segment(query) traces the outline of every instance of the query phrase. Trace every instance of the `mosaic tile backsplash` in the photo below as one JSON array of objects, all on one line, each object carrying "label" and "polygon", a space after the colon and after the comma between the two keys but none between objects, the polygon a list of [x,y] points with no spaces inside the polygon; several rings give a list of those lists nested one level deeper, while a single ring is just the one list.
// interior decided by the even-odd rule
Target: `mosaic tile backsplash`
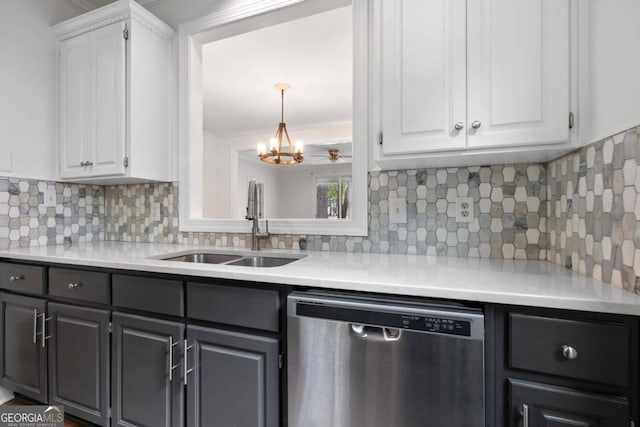
[{"label": "mosaic tile backsplash", "polygon": [[549,163],[548,172],[550,185],[549,196],[550,211],[548,221],[549,243],[549,260],[595,278],[640,294],[640,127],[603,140]]},{"label": "mosaic tile backsplash", "polygon": [[[299,248],[299,240],[304,237],[307,249],[358,252],[370,252],[548,260],[640,294],[640,195],[640,127],[596,143],[546,164],[491,166],[370,172],[369,177],[369,232],[368,237],[275,235],[263,245],[275,248]],[[201,244],[232,247],[249,247],[250,236],[245,234],[211,233],[183,233],[178,230],[178,187],[175,183],[99,186],[67,184],[0,177],[0,248],[53,244],[71,241],[108,240]],[[455,217],[455,197],[473,197],[475,217],[471,223],[457,223]],[[407,199],[407,223],[393,225],[389,220],[389,200],[397,197]],[[42,191],[49,186],[55,186],[57,201],[56,207],[44,208]],[[154,201],[161,204],[161,220],[151,221],[151,205]]]},{"label": "mosaic tile backsplash", "polygon": [[[97,186],[66,184],[25,179],[0,177],[0,248],[8,248],[60,244],[67,242],[102,240],[104,237],[102,229],[103,223],[101,219],[104,213],[104,187]],[[56,191],[56,205],[52,207],[45,207],[43,193],[48,187]]]},{"label": "mosaic tile backsplash", "polygon": [[[309,249],[343,251],[509,258],[546,259],[547,234],[546,229],[546,170],[544,165],[518,165],[514,166],[501,166],[372,172],[369,176],[369,237],[274,235],[265,245],[277,248],[297,248],[300,237],[305,237]],[[150,242],[171,242],[223,246],[250,247],[250,236],[245,234],[203,233],[179,233],[178,228],[177,184],[140,184],[107,188],[105,192],[106,213],[105,236],[107,240]],[[455,213],[456,197],[473,197],[476,215],[471,223],[457,223]],[[407,223],[391,224],[389,220],[389,198],[406,198],[407,208]],[[161,203],[162,222],[149,222],[150,204],[153,200]]]}]

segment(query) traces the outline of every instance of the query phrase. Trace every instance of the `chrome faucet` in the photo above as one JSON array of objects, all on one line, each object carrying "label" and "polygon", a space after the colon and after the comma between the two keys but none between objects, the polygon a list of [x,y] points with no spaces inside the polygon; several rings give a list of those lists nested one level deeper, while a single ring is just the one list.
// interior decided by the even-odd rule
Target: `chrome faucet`
[{"label": "chrome faucet", "polygon": [[248,199],[246,219],[253,221],[252,228],[252,243],[251,250],[260,250],[260,245],[259,241],[262,239],[268,239],[270,236],[268,225],[268,220],[265,220],[266,226],[266,231],[261,233],[260,229],[259,220],[263,215],[263,183],[257,183],[255,179],[250,179],[248,187]]}]

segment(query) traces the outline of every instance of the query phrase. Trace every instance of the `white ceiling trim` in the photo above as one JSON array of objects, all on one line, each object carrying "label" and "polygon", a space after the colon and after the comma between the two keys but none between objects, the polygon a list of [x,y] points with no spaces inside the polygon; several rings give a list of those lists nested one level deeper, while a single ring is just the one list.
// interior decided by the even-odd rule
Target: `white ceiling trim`
[{"label": "white ceiling trim", "polygon": [[[113,2],[115,0],[64,0],[68,3],[79,8],[85,12],[87,12],[104,6]],[[170,0],[135,0],[142,6],[149,10],[168,2]]]},{"label": "white ceiling trim", "polygon": [[92,10],[96,8],[96,6],[86,0],[65,0],[67,3],[80,9],[85,12],[91,11]]}]

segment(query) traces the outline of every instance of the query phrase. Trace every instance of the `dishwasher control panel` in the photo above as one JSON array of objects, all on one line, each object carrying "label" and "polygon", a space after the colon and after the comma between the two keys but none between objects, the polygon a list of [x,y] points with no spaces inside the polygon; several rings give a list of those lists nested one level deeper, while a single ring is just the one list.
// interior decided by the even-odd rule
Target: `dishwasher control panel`
[{"label": "dishwasher control panel", "polygon": [[471,321],[453,317],[415,314],[407,312],[399,312],[364,310],[357,308],[347,307],[308,301],[297,301],[295,307],[295,314],[299,316],[320,318],[331,320],[376,326],[411,330],[424,332],[471,337]]},{"label": "dishwasher control panel", "polygon": [[422,331],[465,336],[470,336],[471,325],[469,321],[440,317],[432,317],[409,315],[399,315],[402,320],[402,328]]}]

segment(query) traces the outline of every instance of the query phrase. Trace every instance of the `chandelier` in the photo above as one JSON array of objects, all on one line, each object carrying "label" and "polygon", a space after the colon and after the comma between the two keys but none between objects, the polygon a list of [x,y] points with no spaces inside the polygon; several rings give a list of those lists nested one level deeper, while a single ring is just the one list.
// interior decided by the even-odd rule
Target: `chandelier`
[{"label": "chandelier", "polygon": [[[304,160],[303,151],[303,141],[296,141],[294,146],[291,142],[284,120],[284,92],[290,89],[290,85],[285,83],[279,83],[274,85],[275,89],[281,92],[281,120],[275,135],[269,142],[269,150],[267,151],[264,143],[259,143],[257,149],[259,158],[265,162],[275,164],[295,164],[300,163]],[[286,138],[287,146],[285,146],[286,150],[283,149],[283,136]]]}]

